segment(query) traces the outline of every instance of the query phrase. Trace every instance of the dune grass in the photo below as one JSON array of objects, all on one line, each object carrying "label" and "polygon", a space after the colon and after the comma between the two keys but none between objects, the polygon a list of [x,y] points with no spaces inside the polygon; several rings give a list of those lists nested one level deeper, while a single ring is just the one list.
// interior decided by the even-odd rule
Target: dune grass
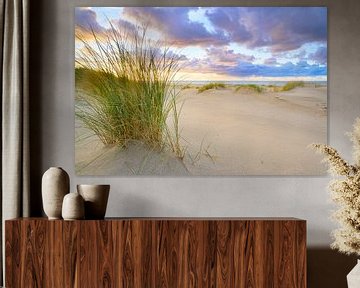
[{"label": "dune grass", "polygon": [[206,84],[202,86],[199,88],[198,89],[198,93],[201,93],[207,90],[214,89],[224,88],[226,87],[224,83],[216,83],[211,82],[211,83]]},{"label": "dune grass", "polygon": [[264,88],[262,86],[254,84],[243,84],[241,85],[237,85],[235,91],[237,92],[243,89],[248,90],[254,91],[258,93],[260,93],[264,91]]},{"label": "dune grass", "polygon": [[181,87],[181,90],[191,89],[194,88],[192,85],[188,84],[184,85]]},{"label": "dune grass", "polygon": [[[139,29],[135,33],[120,31],[110,23],[111,29],[104,35],[100,35],[91,30],[87,36],[77,34],[76,36],[83,46],[82,50],[77,50],[75,74],[76,88],[84,91],[87,93],[77,93],[76,110],[76,117],[82,121],[86,127],[92,130],[104,144],[116,144],[124,148],[129,140],[138,140],[153,148],[159,148],[170,147],[177,156],[182,157],[183,153],[179,142],[180,138],[178,121],[180,111],[177,107],[177,93],[174,87],[174,77],[179,70],[179,62],[177,57],[167,49],[162,49],[158,43],[154,43],[146,37],[146,28]],[[174,130],[169,128],[166,120],[172,112],[175,124]]]},{"label": "dune grass", "polygon": [[289,81],[291,82],[287,82],[282,88],[282,91],[288,91],[293,89],[297,87],[304,87],[304,81]]}]

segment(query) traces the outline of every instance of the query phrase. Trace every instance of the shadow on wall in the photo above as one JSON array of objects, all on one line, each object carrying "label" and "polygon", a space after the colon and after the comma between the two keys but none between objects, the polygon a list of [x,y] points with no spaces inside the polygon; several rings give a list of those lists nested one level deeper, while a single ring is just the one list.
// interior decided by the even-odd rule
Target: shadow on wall
[{"label": "shadow on wall", "polygon": [[347,288],[346,276],[352,269],[356,264],[356,256],[351,256],[345,255],[333,250],[325,248],[311,248],[307,250],[307,261],[308,265],[307,269],[308,283],[308,288]]},{"label": "shadow on wall", "polygon": [[44,0],[39,1],[30,2],[30,13],[31,17],[30,21],[29,66],[29,88],[30,132],[30,189],[31,193],[30,204],[31,209],[30,214],[32,216],[42,216],[41,186],[41,181],[42,173],[41,169],[42,155],[42,135],[43,131],[42,122],[42,112],[44,108],[41,103],[42,87],[42,60],[43,47],[44,38],[42,22],[45,11],[43,4]]}]

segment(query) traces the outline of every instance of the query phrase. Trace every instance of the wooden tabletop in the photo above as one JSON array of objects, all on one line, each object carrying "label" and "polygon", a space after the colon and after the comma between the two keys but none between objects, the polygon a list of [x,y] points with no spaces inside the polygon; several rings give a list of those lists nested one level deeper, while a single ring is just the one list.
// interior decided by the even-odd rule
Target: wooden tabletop
[{"label": "wooden tabletop", "polygon": [[[133,220],[154,221],[307,221],[299,218],[291,217],[156,217],[153,216],[149,217],[107,217],[99,221],[123,221]],[[44,221],[65,221],[61,219],[55,220],[49,220],[45,217],[22,217],[20,218],[9,219],[5,221],[27,221],[31,220]],[[80,221],[95,221],[93,220],[77,220]]]}]

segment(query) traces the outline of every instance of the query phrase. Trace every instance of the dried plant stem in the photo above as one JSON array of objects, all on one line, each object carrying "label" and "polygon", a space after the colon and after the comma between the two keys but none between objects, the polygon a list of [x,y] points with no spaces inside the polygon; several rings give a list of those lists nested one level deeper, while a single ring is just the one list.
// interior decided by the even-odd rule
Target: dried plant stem
[{"label": "dried plant stem", "polygon": [[332,232],[334,241],[330,247],[346,254],[356,254],[360,256],[360,169],[359,165],[360,161],[360,119],[356,119],[350,138],[353,143],[353,153],[355,164],[351,165],[345,161],[335,149],[327,145],[321,144],[314,144],[310,146],[318,152],[324,154],[324,160],[329,166],[329,170],[336,178],[330,182],[329,186],[332,200],[338,205],[338,209],[333,213],[332,218],[343,226]]}]

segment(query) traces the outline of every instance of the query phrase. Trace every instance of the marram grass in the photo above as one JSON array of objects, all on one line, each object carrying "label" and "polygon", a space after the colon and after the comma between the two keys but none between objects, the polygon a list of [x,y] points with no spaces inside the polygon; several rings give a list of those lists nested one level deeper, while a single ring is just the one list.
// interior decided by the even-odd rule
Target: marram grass
[{"label": "marram grass", "polygon": [[245,90],[256,91],[254,92],[260,93],[264,91],[264,87],[260,86],[261,85],[251,84],[243,84],[239,85],[236,85],[236,89],[235,90],[236,92],[240,91],[244,89]]},{"label": "marram grass", "polygon": [[[120,31],[110,24],[112,28],[103,35],[99,35],[92,31],[86,36],[77,33],[76,37],[84,47],[76,52],[76,66],[75,70],[77,95],[76,108],[76,117],[82,121],[86,127],[92,130],[104,144],[116,144],[125,148],[129,140],[138,140],[155,149],[161,149],[166,146],[172,148],[177,156],[182,157],[183,153],[179,142],[180,138],[178,126],[179,111],[176,107],[177,103],[177,93],[174,87],[174,77],[179,69],[179,62],[177,57],[169,53],[169,49],[161,49],[160,45],[149,40],[146,36],[146,28],[140,28],[135,32],[130,33]],[[171,130],[166,121],[171,112],[174,119],[175,125]]]},{"label": "marram grass", "polygon": [[201,93],[207,90],[214,89],[224,88],[226,87],[224,83],[215,83],[211,82],[211,83],[206,84],[202,86],[199,88],[198,89],[198,93]]},{"label": "marram grass", "polygon": [[287,82],[282,88],[282,91],[288,91],[293,89],[297,87],[304,87],[304,81],[289,81],[291,82]]},{"label": "marram grass", "polygon": [[350,164],[342,158],[336,149],[324,144],[313,144],[312,147],[317,151],[325,155],[324,161],[328,163],[330,173],[336,177],[331,181],[329,186],[332,200],[338,205],[338,209],[333,213],[333,219],[342,226],[331,233],[334,239],[331,247],[347,254],[356,254],[360,257],[360,118],[358,118],[353,127],[353,131],[349,136],[353,143],[353,152],[354,164]]}]

